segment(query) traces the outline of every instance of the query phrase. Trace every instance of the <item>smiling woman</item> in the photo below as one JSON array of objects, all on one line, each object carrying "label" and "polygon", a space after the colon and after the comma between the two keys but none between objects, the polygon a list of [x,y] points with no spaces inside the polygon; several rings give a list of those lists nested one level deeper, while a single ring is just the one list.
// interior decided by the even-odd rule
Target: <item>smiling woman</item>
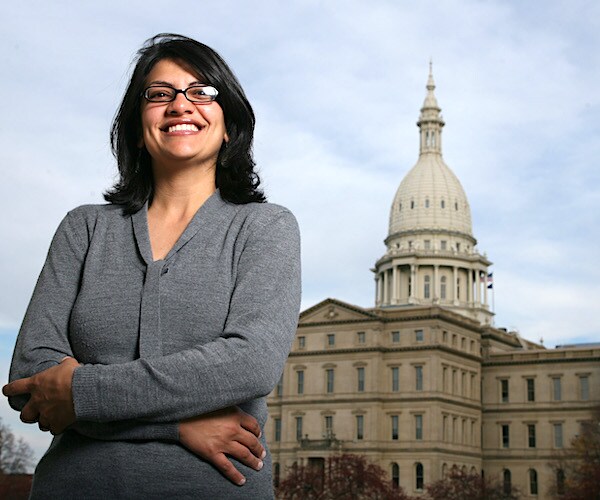
[{"label": "smiling woman", "polygon": [[294,216],[285,208],[264,202],[251,152],[255,116],[237,80],[222,59],[209,47],[180,35],[158,35],[142,48],[112,130],[112,143],[121,176],[106,197],[110,205],[80,207],[68,213],[56,232],[17,340],[8,384],[3,390],[22,419],[56,435],[36,470],[31,498],[43,498],[50,492],[56,498],[272,498],[271,463],[262,431],[267,415],[264,397],[277,385],[293,339],[300,303],[299,232]]}]

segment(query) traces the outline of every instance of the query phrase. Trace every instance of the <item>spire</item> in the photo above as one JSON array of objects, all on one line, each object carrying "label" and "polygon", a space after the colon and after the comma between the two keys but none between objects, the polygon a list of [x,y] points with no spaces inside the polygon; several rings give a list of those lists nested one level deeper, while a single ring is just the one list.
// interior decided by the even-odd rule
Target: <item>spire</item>
[{"label": "spire", "polygon": [[417,124],[420,129],[420,154],[429,153],[436,153],[441,155],[441,132],[444,122],[440,114],[441,110],[438,104],[434,93],[435,87],[432,68],[432,62],[430,59],[429,66],[429,73],[426,87],[427,92]]}]

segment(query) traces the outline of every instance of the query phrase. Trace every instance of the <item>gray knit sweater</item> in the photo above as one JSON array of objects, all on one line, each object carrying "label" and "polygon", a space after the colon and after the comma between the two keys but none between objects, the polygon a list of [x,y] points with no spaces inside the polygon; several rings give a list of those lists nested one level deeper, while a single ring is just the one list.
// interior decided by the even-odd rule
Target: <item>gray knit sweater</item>
[{"label": "gray knit sweater", "polygon": [[[210,465],[178,444],[177,421],[236,404],[255,417],[263,427],[267,417],[265,397],[278,382],[291,345],[298,317],[300,294],[299,229],[291,212],[274,204],[233,205],[224,201],[217,192],[204,203],[165,259],[153,262],[147,227],[147,208],[127,217],[117,205],[83,206],[69,212],[57,230],[17,339],[9,380],[26,377],[59,363],[66,354],[85,364],[74,372],[73,394],[77,423],[54,440],[35,471],[32,498],[165,498],[248,499],[273,497],[270,454],[259,473],[234,462],[248,480],[243,487],[234,486]],[[20,410],[27,399],[11,398],[11,406]]]}]

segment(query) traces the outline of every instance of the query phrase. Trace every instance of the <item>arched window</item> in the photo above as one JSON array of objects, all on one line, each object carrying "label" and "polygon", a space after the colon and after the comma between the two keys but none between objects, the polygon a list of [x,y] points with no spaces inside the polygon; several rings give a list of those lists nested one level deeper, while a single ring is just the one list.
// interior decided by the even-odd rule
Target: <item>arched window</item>
[{"label": "arched window", "polygon": [[422,490],[424,485],[424,468],[422,464],[423,463],[416,463],[415,468],[415,484],[416,490]]},{"label": "arched window", "polygon": [[440,299],[445,300],[447,296],[447,280],[446,276],[442,276],[440,282]]},{"label": "arched window", "polygon": [[440,203],[442,209],[446,208],[445,207],[445,200],[442,199]]},{"label": "arched window", "polygon": [[533,469],[529,469],[529,491],[531,495],[537,495],[538,493],[538,482],[537,471]]},{"label": "arched window", "polygon": [[430,202],[428,198],[426,198],[425,203],[425,208],[429,208],[430,204]]},{"label": "arched window", "polygon": [[399,466],[398,464],[394,462],[391,466],[391,470],[392,482],[393,487],[399,487],[400,483],[400,473]]},{"label": "arched window", "polygon": [[429,275],[424,276],[424,297],[425,299],[429,299],[431,294],[431,279]]},{"label": "arched window", "polygon": [[510,470],[506,469],[503,472],[503,491],[505,495],[509,495],[511,491],[512,487],[511,480],[511,474]]},{"label": "arched window", "polygon": [[565,492],[565,475],[563,470],[562,469],[558,469],[556,473],[556,487],[557,493],[562,496]]}]

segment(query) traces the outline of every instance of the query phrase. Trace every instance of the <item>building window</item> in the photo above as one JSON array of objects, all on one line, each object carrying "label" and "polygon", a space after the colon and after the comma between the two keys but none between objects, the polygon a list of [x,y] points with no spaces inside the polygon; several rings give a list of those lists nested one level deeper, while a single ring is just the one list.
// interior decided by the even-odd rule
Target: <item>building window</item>
[{"label": "building window", "polygon": [[276,395],[277,397],[281,397],[283,394],[283,374],[280,378],[276,387]]},{"label": "building window", "polygon": [[448,432],[447,428],[448,424],[448,416],[446,415],[443,416],[442,435],[442,440],[443,442],[447,441],[448,437]]},{"label": "building window", "polygon": [[442,199],[440,203],[442,209],[446,208],[445,207],[445,200]]},{"label": "building window", "polygon": [[530,402],[534,402],[535,400],[535,379],[531,378],[527,378],[526,380],[527,390],[527,401]]},{"label": "building window", "polygon": [[561,401],[562,399],[561,377],[554,377],[552,378],[553,396],[553,400],[556,401]]},{"label": "building window", "polygon": [[359,440],[363,440],[364,436],[364,416],[362,415],[356,415],[356,439]]},{"label": "building window", "polygon": [[456,285],[456,300],[459,300],[461,295],[461,282],[460,278],[457,278]]},{"label": "building window", "polygon": [[532,495],[537,495],[538,493],[538,481],[537,474],[536,470],[530,468],[529,473],[529,493]]},{"label": "building window", "polygon": [[535,424],[529,424],[527,425],[528,437],[528,447],[531,448],[535,448],[536,446],[536,429]]},{"label": "building window", "polygon": [[562,423],[555,423],[554,425],[553,423],[554,435],[554,444],[555,448],[562,448],[563,446],[563,427]]},{"label": "building window", "polygon": [[360,392],[364,392],[365,388],[365,368],[363,367],[358,367],[357,370],[357,391]]},{"label": "building window", "polygon": [[505,495],[510,495],[511,493],[512,488],[511,479],[511,474],[510,470],[506,469],[505,469],[503,473],[503,491]]},{"label": "building window", "polygon": [[414,209],[415,205],[415,204],[414,200],[411,200],[410,204],[410,208],[413,209]]},{"label": "building window", "polygon": [[415,390],[418,391],[422,391],[423,389],[423,367],[421,366],[415,366]]},{"label": "building window", "polygon": [[276,489],[279,485],[280,481],[280,464],[276,461],[273,465],[273,484]]},{"label": "building window", "polygon": [[398,392],[399,390],[399,367],[393,367],[391,368],[392,380],[392,392]]},{"label": "building window", "polygon": [[423,438],[423,416],[421,415],[415,415],[415,439],[418,440],[422,440]]},{"label": "building window", "polygon": [[580,381],[580,399],[584,401],[590,400],[589,399],[589,377],[587,376],[581,376],[579,377]]},{"label": "building window", "polygon": [[392,463],[391,471],[392,482],[392,486],[396,488],[398,488],[400,483],[400,472],[399,465],[396,463]]},{"label": "building window", "polygon": [[423,489],[424,483],[424,468],[422,464],[421,463],[417,463],[415,469],[415,486],[417,491],[421,491]]},{"label": "building window", "polygon": [[455,202],[455,210],[458,211],[458,202]]},{"label": "building window", "polygon": [[447,280],[445,276],[441,276],[440,289],[440,299],[445,300],[447,296]]},{"label": "building window", "polygon": [[430,297],[430,280],[431,280],[429,275],[425,275],[424,280],[424,297],[425,299],[429,299]]},{"label": "building window", "polygon": [[365,332],[357,332],[357,342],[360,344],[364,344],[366,339],[366,337]]},{"label": "building window", "polygon": [[565,491],[565,475],[563,470],[562,469],[558,469],[556,473],[556,488],[558,495],[564,495]]},{"label": "building window", "polygon": [[502,434],[502,448],[509,448],[510,444],[510,436],[509,425],[507,424],[502,424],[501,428]]},{"label": "building window", "polygon": [[304,372],[303,370],[299,370],[295,373],[297,373],[297,394],[301,395],[302,394],[304,393]]},{"label": "building window", "polygon": [[448,333],[447,331],[443,331],[442,336],[443,343],[448,343]]},{"label": "building window", "polygon": [[425,208],[429,208],[430,204],[430,202],[428,198],[426,198],[425,203]]},{"label": "building window", "polygon": [[400,332],[398,331],[392,331],[391,334],[392,342],[395,343],[399,343],[400,341]]},{"label": "building window", "polygon": [[461,348],[464,352],[466,349],[466,340],[463,336],[461,339]]},{"label": "building window", "polygon": [[327,345],[330,347],[335,346],[335,334],[328,334],[327,337]]},{"label": "building window", "polygon": [[278,443],[281,439],[281,418],[276,417],[278,418],[274,418],[274,441]]},{"label": "building window", "polygon": [[424,249],[426,250],[430,250],[431,248],[431,240],[424,240]]},{"label": "building window", "polygon": [[305,336],[299,336],[298,339],[298,348],[300,349],[304,349],[305,347],[305,343],[306,339]]},{"label": "building window", "polygon": [[456,243],[456,248],[457,252],[460,252],[461,246],[461,244],[460,243]]},{"label": "building window", "polygon": [[330,368],[326,370],[326,385],[327,393],[333,393],[334,391],[334,369]]},{"label": "building window", "polygon": [[424,340],[424,332],[422,329],[419,329],[415,330],[415,341],[418,342],[423,342]]},{"label": "building window", "polygon": [[331,438],[333,435],[333,416],[329,415],[324,416],[325,436],[327,438]]},{"label": "building window", "polygon": [[392,440],[398,440],[399,436],[398,434],[399,424],[399,416],[397,415],[392,415],[391,418],[391,427],[392,425],[391,434]]},{"label": "building window", "polygon": [[508,379],[502,379],[501,381],[500,379],[501,393],[501,402],[504,403],[508,403],[509,401],[509,383]]},{"label": "building window", "polygon": [[298,416],[295,418],[296,422],[296,440],[299,441],[302,439],[302,435],[303,429],[302,430],[303,424],[303,420],[302,416]]}]

